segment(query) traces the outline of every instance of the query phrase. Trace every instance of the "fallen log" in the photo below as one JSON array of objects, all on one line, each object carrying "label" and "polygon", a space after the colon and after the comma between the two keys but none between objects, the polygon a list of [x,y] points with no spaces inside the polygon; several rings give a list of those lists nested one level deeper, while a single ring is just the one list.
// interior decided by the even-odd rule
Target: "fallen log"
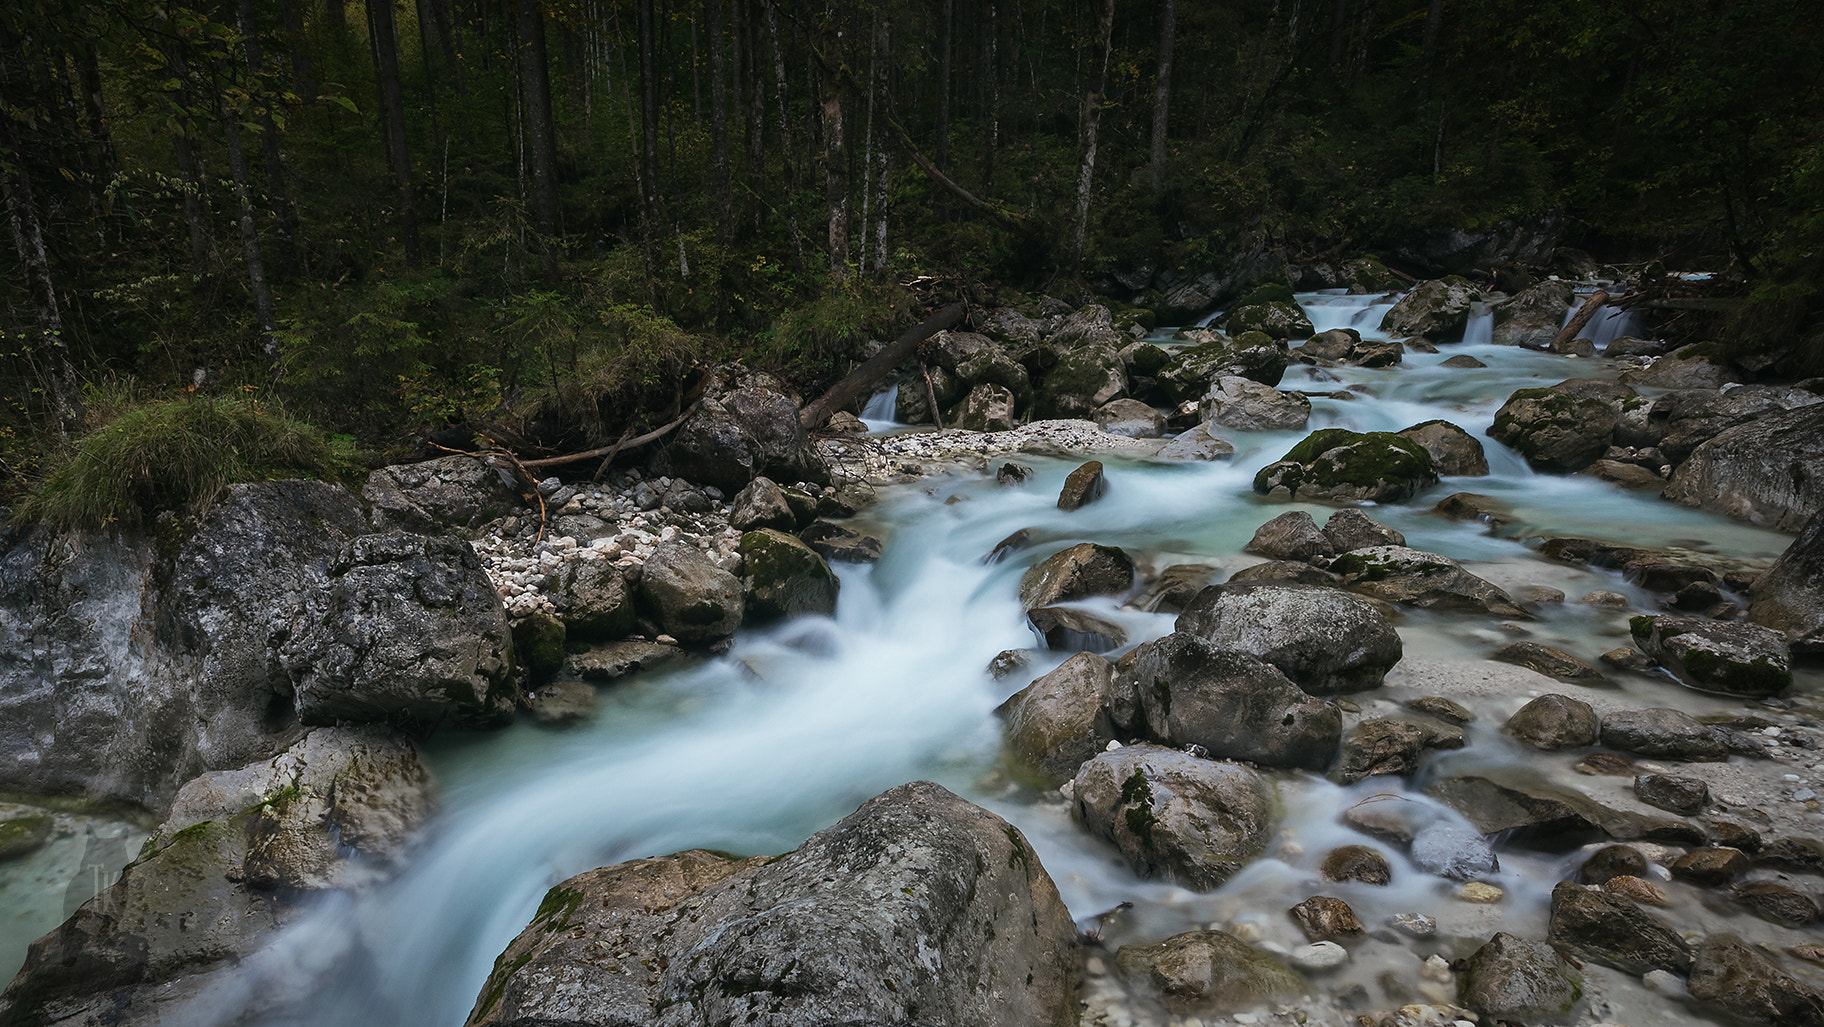
[{"label": "fallen log", "polygon": [[1589,297],[1565,326],[1553,339],[1547,348],[1556,351],[1560,346],[1577,338],[1579,333],[1594,315],[1597,310],[1608,301],[1609,295],[1606,291],[1598,290]]},{"label": "fallen log", "polygon": [[825,393],[802,408],[799,414],[801,425],[809,431],[824,425],[832,414],[874,386],[897,366],[911,356],[920,343],[961,320],[966,310],[964,303],[956,302],[935,311],[916,327],[912,328],[834,385]]}]

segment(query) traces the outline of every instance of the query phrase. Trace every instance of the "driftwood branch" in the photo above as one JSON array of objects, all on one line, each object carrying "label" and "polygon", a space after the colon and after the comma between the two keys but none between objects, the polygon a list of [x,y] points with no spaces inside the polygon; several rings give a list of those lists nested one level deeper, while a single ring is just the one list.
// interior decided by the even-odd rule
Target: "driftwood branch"
[{"label": "driftwood branch", "polygon": [[1555,350],[1564,344],[1577,338],[1579,333],[1602,305],[1608,301],[1609,295],[1606,291],[1598,290],[1589,297],[1565,326],[1552,340],[1547,348]]},{"label": "driftwood branch", "polygon": [[961,320],[966,310],[964,303],[956,302],[935,311],[920,324],[905,333],[891,345],[884,348],[800,411],[800,423],[808,430],[822,427],[833,413],[871,388],[912,355],[920,343]]},{"label": "driftwood branch", "polygon": [[630,439],[623,439],[610,446],[567,455],[523,461],[523,466],[528,468],[554,466],[582,461],[606,456],[647,444],[660,439],[683,423],[694,412],[701,401],[688,407],[678,418],[652,431]]},{"label": "driftwood branch", "polygon": [[925,392],[933,422],[938,430],[942,431],[945,427],[928,367],[922,359],[919,366],[925,387]]}]

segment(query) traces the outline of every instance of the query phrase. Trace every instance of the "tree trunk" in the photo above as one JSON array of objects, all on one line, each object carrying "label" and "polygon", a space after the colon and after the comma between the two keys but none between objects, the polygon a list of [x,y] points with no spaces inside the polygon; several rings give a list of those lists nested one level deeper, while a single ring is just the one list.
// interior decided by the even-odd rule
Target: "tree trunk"
[{"label": "tree trunk", "polygon": [[1164,180],[1168,118],[1177,7],[1178,0],[1164,0],[1160,21],[1158,52],[1151,143],[1150,185],[1153,196],[1158,197],[1162,190]]},{"label": "tree trunk", "polygon": [[276,341],[273,334],[276,322],[273,302],[266,278],[251,196],[247,182],[248,176],[238,111],[222,110],[221,115],[225,133],[232,180],[239,215],[238,219],[244,259],[259,326],[259,341],[276,381],[280,371]]},{"label": "tree trunk", "polygon": [[[876,227],[874,269],[877,274],[884,272],[887,265],[887,256],[889,148],[884,137],[886,133],[874,128],[874,144],[877,166],[874,182],[875,194],[873,209]],[[879,27],[879,51],[881,56],[876,74],[875,91],[883,105],[887,103],[889,94],[891,61],[890,22],[882,18]],[[863,223],[864,243],[867,225]]]},{"label": "tree trunk", "polygon": [[[367,0],[379,81],[380,98],[385,120],[386,148],[397,191],[403,243],[407,260],[415,265],[420,257],[420,244],[397,50],[393,0]],[[331,7],[337,6],[341,0],[330,0]]]},{"label": "tree trunk", "polygon": [[649,248],[656,237],[660,215],[657,185],[658,123],[657,81],[655,75],[655,61],[654,13],[652,0],[639,0],[636,4],[642,132],[639,159],[642,182],[641,209],[645,226],[643,230]]},{"label": "tree trunk", "polygon": [[1422,110],[1429,101],[1436,53],[1436,45],[1442,12],[1442,0],[1430,0],[1424,27],[1421,55],[1420,82],[1418,101]]},{"label": "tree trunk", "polygon": [[555,281],[558,273],[559,215],[555,168],[555,147],[542,8],[533,0],[519,0],[517,21],[520,49],[519,61],[521,86],[525,107],[525,126],[542,272],[547,283]]},{"label": "tree trunk", "polygon": [[785,58],[775,7],[770,3],[762,3],[765,25],[771,44],[777,89],[780,147],[783,164],[783,208],[786,215],[788,232],[792,244],[796,267],[803,271],[805,264],[805,257],[792,195],[795,190],[795,176],[790,132]]},{"label": "tree trunk", "polygon": [[1000,108],[998,30],[998,5],[991,0],[986,9],[986,30],[984,34],[984,57],[983,78],[985,117],[983,172],[983,187],[985,192],[992,192],[998,152]]},{"label": "tree trunk", "polygon": [[1097,152],[1100,109],[1112,41],[1112,27],[1115,1],[1106,0],[1099,18],[1097,31],[1102,53],[1097,63],[1092,87],[1086,95],[1081,128],[1081,159],[1078,181],[1070,267],[1073,276],[1080,274],[1090,203],[1091,188]]},{"label": "tree trunk", "polygon": [[1606,291],[1598,290],[1590,296],[1550,343],[1547,348],[1554,351],[1559,347],[1577,338],[1579,333],[1591,319],[1599,308],[1611,298]]},{"label": "tree trunk", "polygon": [[718,240],[725,244],[731,240],[733,229],[733,211],[730,190],[730,167],[727,88],[724,57],[723,0],[706,0],[708,20],[706,28],[710,60],[710,83],[713,162],[713,199]]},{"label": "tree trunk", "polygon": [[[279,242],[281,272],[293,278],[300,272],[299,246],[296,240],[298,225],[295,208],[290,200],[283,158],[279,148],[278,129],[270,110],[271,96],[259,89],[255,102],[260,105],[261,146],[269,200],[277,212],[276,226]],[[263,58],[251,0],[237,0],[237,22],[243,37],[244,53],[250,76],[250,89],[254,88],[263,70]]]},{"label": "tree trunk", "polygon": [[174,145],[184,193],[184,205],[193,273],[199,276],[207,275],[211,269],[214,246],[213,235],[209,221],[203,169],[195,135],[193,119],[186,112],[174,119],[175,128]]},{"label": "tree trunk", "polygon": [[941,170],[948,169],[951,102],[952,27],[954,12],[954,0],[943,0],[939,26],[938,63],[937,139],[935,149],[936,166]]},{"label": "tree trunk", "polygon": [[826,423],[832,414],[857,398],[911,356],[920,343],[961,320],[967,308],[961,302],[951,304],[931,314],[919,325],[909,330],[891,345],[883,348],[861,366],[839,381],[824,394],[800,410],[800,423],[807,429],[816,429]]},{"label": "tree trunk", "polygon": [[287,55],[292,70],[293,86],[298,95],[307,103],[317,96],[318,86],[302,15],[297,0],[279,0]]},{"label": "tree trunk", "polygon": [[[0,182],[15,248],[19,257],[34,314],[33,353],[45,377],[44,393],[46,412],[61,437],[67,437],[81,429],[82,399],[77,377],[62,334],[61,318],[24,151],[16,135],[21,130],[12,118],[0,117],[0,151],[7,159],[0,163]],[[0,54],[0,82],[12,82],[10,63]]]},{"label": "tree trunk", "polygon": [[842,106],[843,94],[841,83],[832,79],[828,83],[821,106],[826,168],[826,198],[828,209],[828,242],[831,278],[838,282],[846,280],[848,274],[849,248],[847,170],[845,147],[845,131]]}]

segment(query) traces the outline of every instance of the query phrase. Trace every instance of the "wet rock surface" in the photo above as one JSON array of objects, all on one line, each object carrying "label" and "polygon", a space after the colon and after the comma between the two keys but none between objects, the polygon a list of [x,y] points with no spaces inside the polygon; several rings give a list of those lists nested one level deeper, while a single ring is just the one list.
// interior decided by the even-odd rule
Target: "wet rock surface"
[{"label": "wet rock surface", "polygon": [[1239,764],[1210,760],[1154,745],[1134,745],[1103,753],[1082,766],[1073,782],[1073,811],[1089,831],[1113,842],[1139,877],[1175,882],[1202,892],[1217,887],[1264,851],[1272,821],[1271,785],[1262,775]]},{"label": "wet rock surface", "polygon": [[1378,688],[1389,669],[1400,660],[1403,650],[1399,636],[1387,619],[1371,602],[1337,589],[1318,586],[1271,582],[1212,586],[1200,593],[1177,619],[1177,631],[1200,637],[1218,646],[1251,653],[1276,666],[1304,690],[1316,695],[1329,695]]}]

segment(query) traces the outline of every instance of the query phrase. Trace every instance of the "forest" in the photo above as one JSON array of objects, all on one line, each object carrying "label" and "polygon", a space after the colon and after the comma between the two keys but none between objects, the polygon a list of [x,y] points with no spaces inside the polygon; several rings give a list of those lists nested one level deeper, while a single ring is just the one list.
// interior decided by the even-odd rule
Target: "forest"
[{"label": "forest", "polygon": [[[325,473],[485,433],[546,454],[614,440],[675,414],[695,368],[733,358],[780,373],[810,395],[941,302],[1103,296],[1147,306],[1127,283],[1160,269],[1214,270],[1263,245],[1302,258],[1390,255],[1415,231],[1541,231],[1604,262],[1726,273],[1735,295],[1682,332],[1735,350],[1796,346],[1817,373],[1824,243],[1824,33],[1802,0],[1155,0],[520,0],[104,0],[15,0],[0,26],[0,166],[10,237],[0,278],[0,455],[6,492],[23,512],[107,523],[120,496],[82,495],[56,513],[46,493],[128,489],[143,508],[229,478],[302,469]],[[86,487],[69,454],[79,451],[111,481]]]}]

